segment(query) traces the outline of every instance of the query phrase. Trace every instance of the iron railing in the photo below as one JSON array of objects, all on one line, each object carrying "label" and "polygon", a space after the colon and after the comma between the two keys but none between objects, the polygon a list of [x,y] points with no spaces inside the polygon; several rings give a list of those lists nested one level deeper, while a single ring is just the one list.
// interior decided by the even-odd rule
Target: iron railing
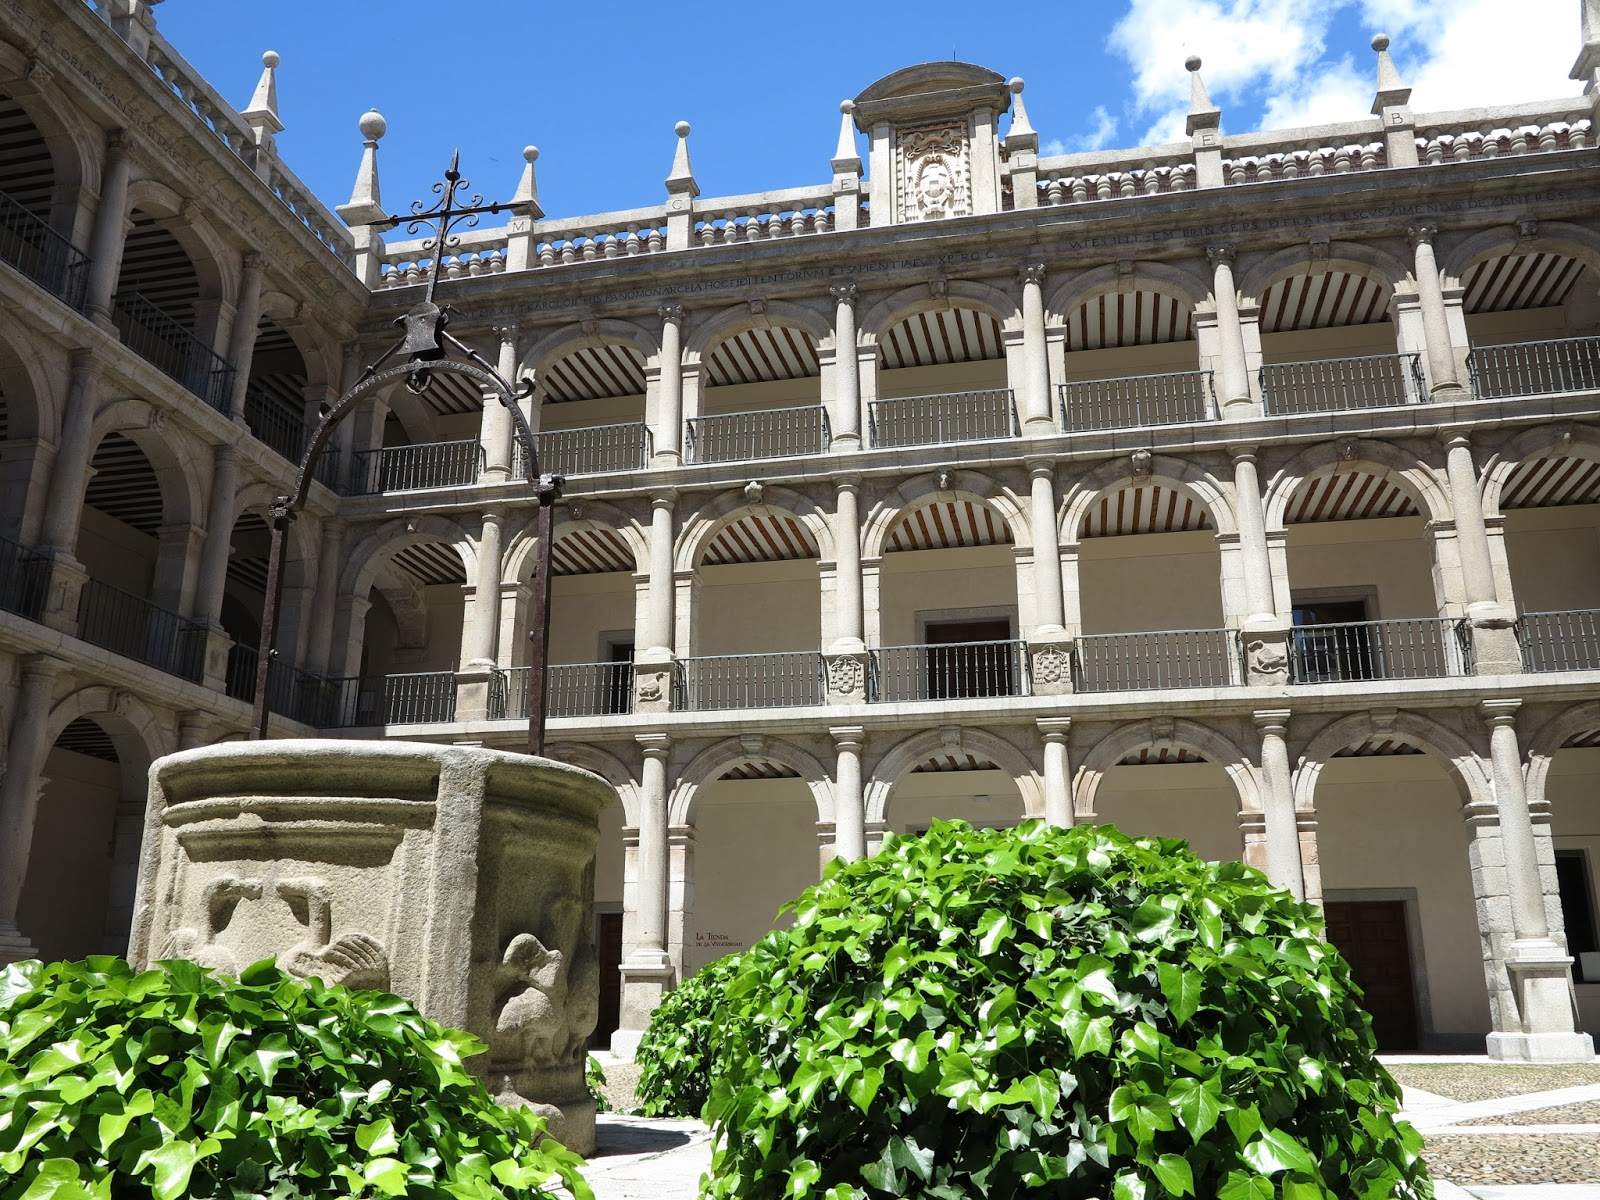
[{"label": "iron railing", "polygon": [[1235,633],[1226,629],[1192,629],[1081,635],[1074,645],[1074,690],[1082,692],[1110,692],[1225,687],[1238,681],[1239,657]]},{"label": "iron railing", "polygon": [[203,675],[207,634],[206,627],[158,606],[141,597],[99,580],[89,579],[81,589],[78,616],[78,637],[91,643],[185,679],[199,683]]},{"label": "iron railing", "polygon": [[1524,613],[1518,627],[1526,671],[1537,672],[1600,669],[1600,609]]},{"label": "iron railing", "polygon": [[1466,674],[1471,670],[1471,649],[1466,623],[1456,618],[1416,618],[1295,626],[1290,635],[1290,678],[1292,683],[1310,683],[1438,678]]},{"label": "iron railing", "polygon": [[8,194],[0,191],[0,258],[75,309],[81,309],[84,303],[89,272],[90,257]]},{"label": "iron railing", "polygon": [[348,495],[366,495],[400,491],[473,485],[478,481],[483,459],[481,447],[476,438],[466,440],[395,446],[354,452],[344,492]]},{"label": "iron railing", "polygon": [[453,671],[385,675],[377,677],[345,677],[328,679],[315,724],[328,728],[346,728],[385,725],[442,723],[455,719],[456,679]]},{"label": "iron railing", "polygon": [[118,295],[114,302],[113,319],[123,342],[136,353],[219,412],[228,415],[235,372],[233,365],[217,354],[179,321],[165,312],[136,290]]},{"label": "iron railing", "polygon": [[[640,422],[544,431],[535,435],[540,468],[543,473],[569,477],[635,471],[648,466],[652,447],[651,434],[648,426]],[[513,442],[511,473],[514,478],[526,477],[521,440]]]},{"label": "iron railing", "polygon": [[831,436],[826,409],[820,405],[710,415],[687,420],[685,426],[687,461],[695,463],[735,462],[820,454],[828,449]]},{"label": "iron railing", "polygon": [[1079,432],[1201,422],[1216,417],[1216,402],[1212,370],[1190,371],[1070,382],[1059,385],[1058,396],[1064,431]]},{"label": "iron railing", "polygon": [[[308,725],[319,726],[327,724],[334,690],[327,679],[287,665],[278,660],[269,674],[268,705],[271,712]],[[229,649],[224,690],[229,697],[249,702],[254,698],[259,654],[255,647],[235,642]]]},{"label": "iron railing", "polygon": [[1263,365],[1258,372],[1265,411],[1268,415],[1290,415],[1392,407],[1422,402],[1427,394],[1419,353],[1409,353],[1327,359]]},{"label": "iron railing", "polygon": [[1474,393],[1484,399],[1584,391],[1600,389],[1600,336],[1562,339],[1475,347],[1468,355],[1468,365]]},{"label": "iron railing", "polygon": [[821,705],[824,699],[824,659],[816,650],[767,653],[687,657],[676,663],[674,708],[696,711]]},{"label": "iron railing", "polygon": [[[633,663],[612,661],[577,664],[552,664],[546,668],[547,717],[581,717],[626,714],[632,711],[634,680]],[[495,673],[490,702],[491,718],[525,720],[529,667],[501,669]]]},{"label": "iron railing", "polygon": [[869,426],[872,445],[885,448],[947,444],[1014,437],[1021,434],[1011,389],[981,390],[877,400],[870,403]]},{"label": "iron railing", "polygon": [[253,435],[285,459],[296,464],[301,460],[306,440],[306,430],[303,420],[274,401],[263,391],[254,386],[246,389],[245,420]]},{"label": "iron railing", "polygon": [[43,610],[49,575],[49,561],[42,555],[9,539],[0,537],[0,608],[32,620],[38,620]]},{"label": "iron railing", "polygon": [[872,654],[869,699],[882,702],[899,702],[999,697],[1029,694],[1024,643],[1015,640],[911,645],[879,648]]}]

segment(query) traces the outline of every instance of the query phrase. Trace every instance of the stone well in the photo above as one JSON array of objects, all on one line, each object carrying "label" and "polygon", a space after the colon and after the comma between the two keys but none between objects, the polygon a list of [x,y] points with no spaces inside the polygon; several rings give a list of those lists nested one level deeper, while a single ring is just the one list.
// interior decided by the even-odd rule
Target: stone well
[{"label": "stone well", "polygon": [[320,740],[230,742],[160,758],[152,766],[129,959],[140,968],[164,957],[183,957],[229,973],[268,956],[292,974],[400,994],[441,1024],[468,1030],[491,1047],[476,1065],[502,1103],[527,1103],[545,1114],[555,1137],[580,1154],[593,1150],[594,1109],[582,1080],[587,1041],[598,1017],[598,965],[592,940],[593,883],[599,813],[614,792],[596,775],[552,760],[486,749],[399,742]]}]

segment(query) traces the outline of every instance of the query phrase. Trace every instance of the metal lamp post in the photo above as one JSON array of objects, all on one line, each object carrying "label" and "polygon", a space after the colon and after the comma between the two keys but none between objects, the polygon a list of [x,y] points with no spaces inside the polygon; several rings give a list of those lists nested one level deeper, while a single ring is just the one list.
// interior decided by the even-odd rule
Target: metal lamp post
[{"label": "metal lamp post", "polygon": [[536,543],[533,605],[528,636],[530,645],[527,701],[529,754],[543,753],[546,714],[553,506],[560,497],[564,478],[540,472],[535,437],[517,401],[531,395],[534,383],[526,377],[513,386],[482,355],[449,332],[450,306],[435,303],[443,254],[452,247],[451,228],[458,224],[475,225],[480,215],[504,212],[506,205],[485,202],[477,193],[465,204],[457,204],[458,193],[469,186],[460,176],[458,150],[441,182],[432,185],[438,200],[432,209],[413,201],[409,215],[391,215],[369,224],[384,230],[405,224],[411,234],[432,223],[437,231],[423,248],[433,253],[426,296],[395,322],[403,331],[398,341],[364,369],[358,380],[322,417],[299,463],[293,494],[276,496],[270,507],[270,551],[254,697],[253,737],[266,738],[272,668],[276,662],[284,545],[289,527],[304,506],[315,470],[335,427],[364,397],[399,381],[415,394],[426,391],[438,371],[464,375],[484,390],[494,392],[510,413],[523,454],[525,480],[537,502],[535,530]]}]

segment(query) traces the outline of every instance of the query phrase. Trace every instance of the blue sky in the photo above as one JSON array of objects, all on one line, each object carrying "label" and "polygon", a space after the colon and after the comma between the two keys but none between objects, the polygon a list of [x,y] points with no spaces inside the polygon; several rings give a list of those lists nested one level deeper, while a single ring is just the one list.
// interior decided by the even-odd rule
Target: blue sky
[{"label": "blue sky", "polygon": [[[672,154],[674,121],[689,119],[695,174],[707,197],[810,184],[826,180],[838,126],[837,101],[910,62],[954,56],[1026,78],[1028,110],[1047,152],[1136,145],[1182,135],[1186,53],[1201,53],[1205,77],[1231,131],[1359,117],[1370,106],[1373,83],[1372,31],[1386,29],[1419,111],[1569,94],[1578,86],[1565,78],[1578,46],[1578,0],[1017,0],[998,6],[952,0],[726,8],[616,2],[596,11],[526,0],[441,5],[413,0],[280,0],[262,5],[213,0],[166,0],[156,12],[161,30],[235,106],[244,107],[259,75],[261,50],[278,50],[282,155],[329,205],[346,200],[359,156],[358,115],[373,105],[389,120],[380,158],[384,201],[392,209],[425,192],[457,145],[471,182],[493,198],[510,196],[520,172],[522,146],[538,144],[540,196],[549,216],[578,214],[658,203]],[[829,20],[838,11],[852,12],[847,27]]]}]

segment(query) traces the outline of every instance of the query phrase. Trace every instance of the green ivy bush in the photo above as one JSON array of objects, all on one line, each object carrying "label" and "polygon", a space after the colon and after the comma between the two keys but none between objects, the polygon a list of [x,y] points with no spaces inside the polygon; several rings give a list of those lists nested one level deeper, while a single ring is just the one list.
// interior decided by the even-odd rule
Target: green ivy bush
[{"label": "green ivy bush", "polygon": [[1105,825],[1056,830],[1033,821],[1010,831],[975,831],[961,822],[937,822],[925,836],[893,840],[880,855],[835,869],[791,905],[795,923],[748,950],[727,990],[706,1116],[715,1125],[715,1152],[706,1194],[711,1200],[1008,1197],[1027,1193],[1134,1200],[1192,1196],[1225,1200],[1383,1200],[1432,1196],[1416,1132],[1395,1120],[1400,1090],[1375,1059],[1374,1036],[1345,963],[1320,937],[1319,915],[1242,865],[1202,863],[1180,840],[1130,838]]},{"label": "green ivy bush", "polygon": [[595,1105],[596,1113],[608,1113],[613,1110],[606,1092],[608,1081],[602,1065],[594,1055],[588,1054],[585,1060],[585,1084],[588,1095]]},{"label": "green ivy bush", "polygon": [[738,971],[740,956],[734,953],[706,965],[665,996],[654,1012],[635,1054],[640,1073],[635,1095],[637,1114],[650,1117],[699,1117],[710,1091],[711,1043],[719,1023],[718,1013],[728,983]]},{"label": "green ivy bush", "polygon": [[289,976],[267,961],[248,968],[237,981],[213,977],[192,963],[176,961],[140,974],[116,957],[92,957],[80,963],[23,962],[0,971],[0,1200],[74,1200],[118,1196],[238,1198],[352,1195],[468,1200],[551,1195],[555,1187],[592,1200],[575,1155],[543,1136],[543,1123],[528,1112],[499,1107],[462,1063],[485,1048],[465,1033],[442,1029],[394,995],[347,990]]}]

